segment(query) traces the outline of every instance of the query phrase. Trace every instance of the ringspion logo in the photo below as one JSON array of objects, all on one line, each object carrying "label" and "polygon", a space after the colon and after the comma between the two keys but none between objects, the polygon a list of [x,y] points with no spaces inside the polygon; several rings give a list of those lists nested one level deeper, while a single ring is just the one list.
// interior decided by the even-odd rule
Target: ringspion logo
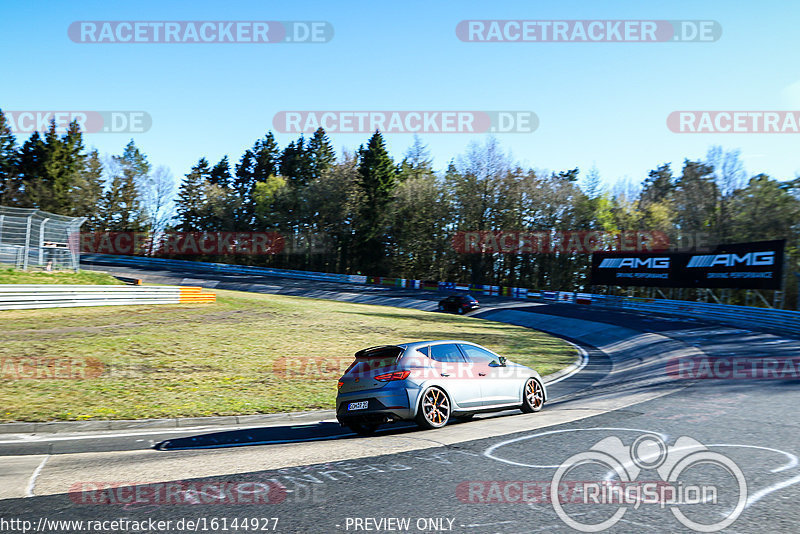
[{"label": "ringspion logo", "polygon": [[236,44],[247,43],[254,44],[277,43],[328,43],[334,36],[333,26],[327,21],[75,21],[68,27],[68,37],[74,42],[84,44],[146,44],[150,43],[167,44]]},{"label": "ringspion logo", "polygon": [[722,31],[720,23],[712,20],[523,20],[463,20],[456,25],[456,34],[459,40],[466,42],[580,42],[587,43],[610,42],[640,43],[661,42],[713,42],[720,38]]},{"label": "ringspion logo", "polygon": [[91,111],[41,110],[37,111],[29,110],[21,110],[19,111],[5,111],[4,115],[9,127],[13,133],[28,134],[35,132],[45,132],[49,130],[51,122],[54,122],[58,131],[66,131],[71,123],[75,122],[84,133],[144,133],[152,127],[152,119],[149,113],[142,111]]},{"label": "ringspion logo", "polygon": [[314,133],[320,126],[328,133],[372,133],[377,130],[387,134],[418,133],[532,133],[539,127],[538,115],[531,111],[365,111],[280,111],[273,116],[273,128],[279,133]]}]

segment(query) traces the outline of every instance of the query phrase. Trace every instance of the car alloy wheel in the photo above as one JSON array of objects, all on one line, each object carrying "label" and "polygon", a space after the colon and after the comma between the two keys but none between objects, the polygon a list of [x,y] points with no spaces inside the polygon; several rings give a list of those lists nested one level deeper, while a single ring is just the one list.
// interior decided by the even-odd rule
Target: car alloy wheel
[{"label": "car alloy wheel", "polygon": [[524,391],[523,403],[521,408],[523,412],[528,413],[538,412],[542,409],[544,402],[544,393],[541,384],[535,379],[529,378],[525,384]]},{"label": "car alloy wheel", "polygon": [[430,429],[443,427],[448,421],[450,417],[450,405],[448,397],[444,391],[436,387],[430,387],[424,391],[420,400],[420,404],[416,419],[417,424],[423,428]]}]

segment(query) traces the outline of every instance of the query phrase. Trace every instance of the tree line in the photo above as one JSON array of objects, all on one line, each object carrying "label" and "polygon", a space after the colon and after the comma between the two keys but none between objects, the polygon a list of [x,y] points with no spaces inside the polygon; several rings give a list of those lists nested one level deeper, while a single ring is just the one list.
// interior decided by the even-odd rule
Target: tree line
[{"label": "tree line", "polygon": [[[596,168],[583,173],[577,168],[556,171],[524,167],[515,162],[494,137],[472,144],[440,170],[434,169],[429,151],[418,136],[400,160],[393,159],[380,132],[375,132],[362,146],[338,156],[322,128],[281,148],[270,131],[232,163],[227,156],[213,164],[201,156],[176,189],[168,170],[153,167],[132,140],[119,155],[101,158],[96,150],[87,150],[76,123],[59,135],[54,124],[42,135],[35,133],[19,146],[0,114],[0,204],[38,208],[55,213],[88,217],[84,231],[272,231],[281,233],[289,244],[281,254],[266,256],[196,256],[188,259],[233,262],[288,268],[553,289],[585,289],[589,262],[587,254],[464,254],[451,245],[457,231],[500,230],[513,232],[542,230],[659,231],[681,244],[702,237],[706,243],[724,243],[787,238],[791,272],[800,270],[800,179],[781,180],[762,174],[747,175],[738,151],[712,147],[702,160],[685,159],[679,169],[667,163],[656,166],[640,183],[622,181],[605,187]],[[787,276],[787,294],[792,305],[796,289],[795,276]]]}]

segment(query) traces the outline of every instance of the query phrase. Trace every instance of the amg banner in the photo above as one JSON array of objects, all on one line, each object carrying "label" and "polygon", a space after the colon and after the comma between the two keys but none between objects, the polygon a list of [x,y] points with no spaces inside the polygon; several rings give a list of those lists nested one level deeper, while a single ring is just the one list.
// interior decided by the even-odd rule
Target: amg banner
[{"label": "amg banner", "polygon": [[785,240],[778,240],[738,244],[720,245],[708,252],[684,253],[596,253],[592,254],[591,285],[645,286],[685,288],[781,289]]}]

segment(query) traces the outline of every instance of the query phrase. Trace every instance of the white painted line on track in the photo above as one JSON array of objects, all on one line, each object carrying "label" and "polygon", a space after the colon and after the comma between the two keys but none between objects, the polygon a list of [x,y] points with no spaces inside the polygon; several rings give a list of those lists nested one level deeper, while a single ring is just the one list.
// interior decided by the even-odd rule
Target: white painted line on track
[{"label": "white painted line on track", "polygon": [[581,347],[577,345],[566,340],[561,340],[569,343],[574,346],[578,350],[581,357],[581,362],[576,368],[560,377],[559,377],[554,380],[547,382],[546,380],[545,385],[548,386],[557,383],[570,377],[584,369],[588,365],[589,359],[587,351]]},{"label": "white painted line on track", "polygon": [[509,464],[524,467],[557,469],[561,465],[545,465],[529,464],[517,462],[498,457],[493,455],[494,451],[503,446],[513,443],[548,435],[572,432],[605,431],[609,430],[614,431],[625,431],[636,432],[644,434],[654,434],[666,440],[667,436],[663,433],[640,429],[619,427],[597,427],[595,428],[583,428],[555,430],[514,438],[500,442],[491,446],[484,451],[483,455],[490,459]]},{"label": "white painted line on track", "polygon": [[46,455],[42,461],[34,471],[29,480],[28,484],[26,488],[26,492],[25,497],[31,497],[35,496],[34,492],[36,480],[41,472],[50,456],[51,455]]},{"label": "white painted line on track", "polygon": [[[43,441],[47,442],[54,441],[64,441],[94,439],[102,439],[126,437],[133,437],[145,435],[174,434],[190,434],[202,432],[230,431],[267,428],[263,426],[244,425],[246,426],[192,427],[186,427],[182,429],[155,429],[147,431],[140,431],[128,433],[102,434],[84,434],[69,436],[53,436],[48,434],[34,435],[33,436],[27,435],[15,440],[0,440],[0,444],[11,444],[36,442]],[[308,426],[312,426],[326,421],[321,421],[300,425],[294,425],[295,427]]]}]

